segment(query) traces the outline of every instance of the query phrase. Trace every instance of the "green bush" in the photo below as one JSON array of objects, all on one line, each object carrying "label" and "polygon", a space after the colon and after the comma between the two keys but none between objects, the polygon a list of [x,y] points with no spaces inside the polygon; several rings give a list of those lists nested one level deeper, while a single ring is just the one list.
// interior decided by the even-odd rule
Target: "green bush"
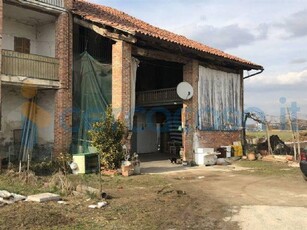
[{"label": "green bush", "polygon": [[91,139],[92,145],[97,148],[98,153],[100,156],[101,166],[106,170],[119,168],[124,157],[124,153],[122,147],[122,142],[125,132],[125,126],[123,122],[119,119],[115,119],[112,113],[112,108],[109,106],[106,110],[104,118],[100,121],[93,124],[92,130],[89,131],[89,135]]}]

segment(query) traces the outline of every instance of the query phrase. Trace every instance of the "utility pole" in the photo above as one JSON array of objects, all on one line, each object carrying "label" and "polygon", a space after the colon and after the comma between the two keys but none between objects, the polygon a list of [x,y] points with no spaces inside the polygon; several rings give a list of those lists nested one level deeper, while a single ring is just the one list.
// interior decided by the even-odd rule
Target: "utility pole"
[{"label": "utility pole", "polygon": [[296,142],[295,135],[293,129],[291,118],[288,106],[287,109],[288,120],[292,136],[293,142],[294,158],[296,161],[297,159],[297,155],[296,146]]}]

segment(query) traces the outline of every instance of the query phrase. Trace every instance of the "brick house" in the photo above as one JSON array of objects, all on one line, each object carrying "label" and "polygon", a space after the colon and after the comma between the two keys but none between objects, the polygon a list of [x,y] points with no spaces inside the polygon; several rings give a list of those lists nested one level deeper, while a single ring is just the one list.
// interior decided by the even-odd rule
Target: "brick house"
[{"label": "brick house", "polygon": [[33,158],[52,157],[53,151],[58,152],[64,149],[68,149],[70,145],[70,130],[62,128],[63,119],[68,125],[72,116],[60,117],[64,111],[71,108],[71,90],[72,40],[72,20],[70,14],[67,10],[71,7],[72,2],[62,0],[6,1],[0,0],[0,28],[1,40],[0,44],[1,54],[1,109],[0,156],[24,160],[29,152],[34,151]]},{"label": "brick house", "polygon": [[[195,147],[208,147],[217,148],[242,140],[243,104],[243,70],[263,71],[263,67],[253,63],[156,27],[114,9],[84,1],[51,1],[47,0],[31,1],[9,1],[2,2],[2,23],[0,23],[2,58],[1,80],[2,110],[2,151],[7,151],[12,144],[16,146],[18,133],[24,133],[23,126],[25,122],[21,118],[16,123],[10,113],[11,100],[4,97],[16,97],[19,101],[28,103],[30,108],[32,98],[22,95],[25,81],[28,86],[37,87],[36,110],[37,144],[53,149],[50,154],[69,150],[78,136],[75,126],[80,120],[80,110],[75,110],[76,105],[80,104],[80,93],[75,93],[80,84],[80,56],[86,52],[95,62],[111,67],[110,102],[117,116],[124,120],[130,132],[128,148],[139,153],[167,151],[170,144],[176,143],[184,148],[184,158],[188,161],[194,160]],[[185,99],[179,98],[176,92],[176,86],[182,82],[188,82],[193,87],[193,96]],[[18,26],[21,34],[10,33],[10,24]],[[15,14],[17,8],[27,13]],[[14,107],[20,116],[21,108]],[[21,21],[26,22],[22,30]],[[30,124],[30,133],[34,130]]]}]

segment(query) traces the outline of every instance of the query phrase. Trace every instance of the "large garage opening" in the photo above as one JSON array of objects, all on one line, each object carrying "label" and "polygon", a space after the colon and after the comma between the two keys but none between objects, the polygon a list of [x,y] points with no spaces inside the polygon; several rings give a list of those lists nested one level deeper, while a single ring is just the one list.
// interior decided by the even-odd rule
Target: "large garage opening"
[{"label": "large garage opening", "polygon": [[178,63],[163,61],[140,57],[136,57],[140,62],[137,70],[136,83],[136,107],[134,117],[132,144],[132,151],[139,153],[142,160],[151,160],[146,157],[157,159],[158,158],[164,159],[171,158],[173,155],[179,157],[179,152],[182,145],[181,113],[182,103],[176,92],[176,88],[179,83],[183,81],[183,65]]}]

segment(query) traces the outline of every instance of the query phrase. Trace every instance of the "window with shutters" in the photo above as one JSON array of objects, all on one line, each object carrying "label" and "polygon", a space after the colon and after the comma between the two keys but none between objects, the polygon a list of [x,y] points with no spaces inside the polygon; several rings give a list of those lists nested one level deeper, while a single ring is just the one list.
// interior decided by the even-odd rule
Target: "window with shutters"
[{"label": "window with shutters", "polygon": [[18,37],[14,37],[14,51],[18,52],[25,53],[29,54],[30,52],[30,40],[26,38]]}]

